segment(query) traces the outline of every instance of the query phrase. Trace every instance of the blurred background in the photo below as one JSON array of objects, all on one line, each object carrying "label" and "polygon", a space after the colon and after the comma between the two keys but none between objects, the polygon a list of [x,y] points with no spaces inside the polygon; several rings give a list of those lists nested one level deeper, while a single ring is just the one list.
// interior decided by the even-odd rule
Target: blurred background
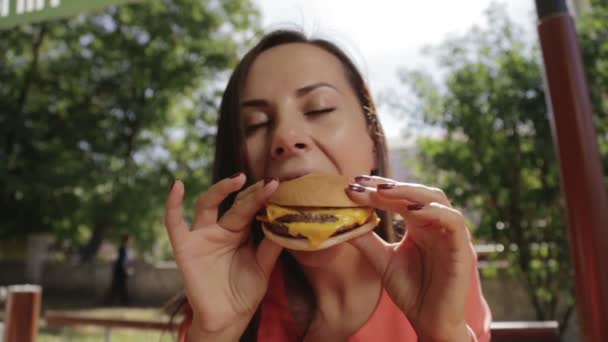
[{"label": "blurred background", "polygon": [[[219,99],[232,67],[264,31],[280,27],[299,28],[306,33],[335,41],[353,56],[370,82],[388,138],[394,178],[424,183],[444,189],[456,207],[465,212],[475,239],[484,291],[496,321],[557,321],[563,341],[578,341],[574,286],[558,167],[546,104],[533,1],[495,2],[484,0],[460,2],[353,1],[289,0],[171,0],[103,1],[103,6],[78,5],[55,17],[5,25],[8,9],[16,8],[12,1],[0,0],[0,286],[26,283],[39,284],[43,288],[42,311],[62,310],[89,316],[161,321],[169,319],[161,308],[181,287],[162,220],[164,199],[174,178],[184,179],[187,189],[186,200],[190,214],[196,198],[209,185]],[[595,122],[605,175],[608,168],[608,0],[570,1],[575,17],[595,113]],[[102,341],[110,335],[106,328],[92,326],[56,327],[42,321],[39,341]],[[174,340],[172,334],[154,331],[113,329],[112,341]],[[117,266],[126,271],[126,295],[117,289]],[[22,5],[33,10],[39,3],[62,8],[61,1],[26,1]]]}]

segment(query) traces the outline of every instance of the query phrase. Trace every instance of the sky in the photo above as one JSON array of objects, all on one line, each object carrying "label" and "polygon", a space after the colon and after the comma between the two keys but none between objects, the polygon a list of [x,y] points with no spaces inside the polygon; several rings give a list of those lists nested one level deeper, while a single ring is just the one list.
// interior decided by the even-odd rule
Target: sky
[{"label": "sky", "polygon": [[[410,1],[406,0],[253,0],[261,10],[263,27],[268,30],[281,27],[302,28],[307,34],[320,35],[333,41],[344,47],[355,60],[369,83],[375,97],[387,89],[398,87],[397,72],[400,67],[417,68],[434,68],[428,56],[421,55],[421,49],[428,45],[438,45],[450,35],[464,34],[474,25],[485,26],[485,20],[483,14],[493,1],[487,0],[449,1],[443,0]],[[526,29],[531,34],[535,34],[534,2],[530,0],[511,0],[504,3],[511,18]],[[400,120],[387,108],[381,106],[380,118],[388,138],[394,141],[400,134],[404,125],[404,120]]]}]

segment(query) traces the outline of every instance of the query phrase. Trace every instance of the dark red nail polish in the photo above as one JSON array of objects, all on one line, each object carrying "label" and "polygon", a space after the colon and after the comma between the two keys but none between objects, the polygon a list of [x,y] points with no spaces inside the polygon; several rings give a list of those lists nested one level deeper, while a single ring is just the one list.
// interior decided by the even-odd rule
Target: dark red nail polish
[{"label": "dark red nail polish", "polygon": [[360,182],[365,182],[370,181],[373,179],[370,176],[363,175],[355,177],[355,181]]},{"label": "dark red nail polish", "polygon": [[377,189],[384,190],[386,190],[394,188],[397,185],[393,183],[382,183],[377,185]]},{"label": "dark red nail polish", "polygon": [[366,191],[365,187],[359,185],[353,184],[349,184],[348,189],[348,190],[356,192],[361,192],[361,193]]},{"label": "dark red nail polish", "polygon": [[241,175],[242,173],[243,172],[238,172],[229,177],[230,178],[235,178]]},{"label": "dark red nail polish", "polygon": [[264,181],[264,186],[268,184],[274,180],[277,180],[277,178],[265,178]]},{"label": "dark red nail polish", "polygon": [[407,209],[410,211],[422,210],[420,209],[424,208],[424,206],[423,204],[409,204],[411,205],[407,205]]}]

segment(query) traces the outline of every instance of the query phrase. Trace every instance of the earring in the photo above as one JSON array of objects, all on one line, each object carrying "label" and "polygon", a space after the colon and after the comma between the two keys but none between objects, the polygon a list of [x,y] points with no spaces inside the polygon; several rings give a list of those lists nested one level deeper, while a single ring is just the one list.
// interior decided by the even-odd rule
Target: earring
[{"label": "earring", "polygon": [[377,124],[378,126],[376,115],[369,110],[369,108],[365,107],[364,108],[364,113],[366,118],[369,125],[373,127],[374,130],[377,129]]}]

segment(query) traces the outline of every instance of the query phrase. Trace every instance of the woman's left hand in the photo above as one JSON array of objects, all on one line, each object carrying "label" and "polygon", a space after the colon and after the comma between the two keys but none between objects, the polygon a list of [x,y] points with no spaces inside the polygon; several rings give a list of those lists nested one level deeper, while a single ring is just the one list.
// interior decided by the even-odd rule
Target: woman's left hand
[{"label": "woman's left hand", "polygon": [[383,285],[394,302],[405,314],[416,331],[420,341],[470,341],[466,323],[466,304],[471,282],[474,253],[463,215],[458,211],[452,208],[445,194],[441,190],[417,184],[399,182],[379,177],[362,176],[356,178],[356,183],[351,184],[347,191],[352,199],[360,204],[400,214],[405,220],[407,231],[405,237],[397,244],[388,244],[372,232],[351,241],[367,258],[382,277]]}]

